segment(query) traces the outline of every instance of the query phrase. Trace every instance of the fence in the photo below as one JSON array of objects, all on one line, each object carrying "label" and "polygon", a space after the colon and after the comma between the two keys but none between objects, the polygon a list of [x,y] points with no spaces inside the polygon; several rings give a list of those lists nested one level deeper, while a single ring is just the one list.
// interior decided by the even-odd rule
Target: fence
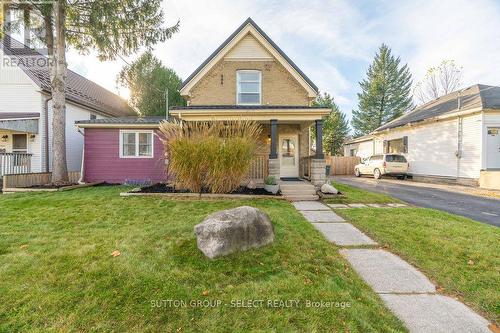
[{"label": "fence", "polygon": [[351,157],[352,156],[326,156],[326,165],[330,165],[330,175],[354,175],[354,166],[360,163],[360,158],[355,156]]},{"label": "fence", "polygon": [[5,175],[12,174],[25,174],[31,172],[31,160],[32,154],[24,153],[0,153],[0,179]]},{"label": "fence", "polygon": [[[3,178],[3,189],[14,188],[27,188],[32,186],[49,184],[51,181],[52,173],[27,173],[25,174],[19,174],[5,175]],[[70,183],[77,183],[80,177],[80,171],[73,171],[68,173]]]},{"label": "fence", "polygon": [[248,174],[248,178],[252,179],[258,183],[263,183],[268,174],[268,159],[267,155],[259,155],[255,156],[251,164],[250,169]]}]

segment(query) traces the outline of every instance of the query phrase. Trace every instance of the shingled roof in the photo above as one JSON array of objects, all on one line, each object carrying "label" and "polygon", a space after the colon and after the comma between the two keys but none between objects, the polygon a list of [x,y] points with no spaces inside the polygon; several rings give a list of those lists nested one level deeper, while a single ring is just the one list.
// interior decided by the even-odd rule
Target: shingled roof
[{"label": "shingled roof", "polygon": [[[71,102],[85,106],[108,115],[116,117],[136,115],[124,99],[80,75],[68,69],[67,76],[66,99]],[[34,60],[39,59],[43,62],[47,61],[45,56],[35,50],[29,48],[23,44],[7,35],[4,35],[3,39],[0,39],[0,47],[4,54],[17,59],[18,67],[22,69],[34,82],[41,90],[47,93],[51,94],[50,77],[49,69],[45,66],[33,66]]]},{"label": "shingled roof", "polygon": [[[150,125],[148,124],[154,125],[166,120],[166,116],[146,116],[144,117],[128,117],[106,118],[83,120],[75,121],[75,124],[80,125],[93,125],[97,124],[102,125],[118,125],[145,124]],[[173,118],[169,118],[170,120]]]},{"label": "shingled roof", "polygon": [[[487,109],[500,109],[500,87],[477,84],[460,91],[456,91],[429,102],[378,128],[375,132],[381,131],[403,126],[408,124],[420,122],[429,119],[437,117],[478,108]],[[460,101],[460,110],[457,109]]]}]

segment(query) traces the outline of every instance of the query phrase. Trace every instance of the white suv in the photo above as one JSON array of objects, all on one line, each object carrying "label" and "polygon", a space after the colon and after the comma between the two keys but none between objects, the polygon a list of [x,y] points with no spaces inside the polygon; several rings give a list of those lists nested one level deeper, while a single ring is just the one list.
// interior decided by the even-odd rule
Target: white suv
[{"label": "white suv", "polygon": [[375,179],[380,179],[384,175],[392,175],[402,179],[406,178],[409,166],[409,164],[404,156],[399,154],[384,154],[382,155],[374,155],[364,160],[359,164],[355,166],[355,174],[358,178],[362,175],[373,175]]}]

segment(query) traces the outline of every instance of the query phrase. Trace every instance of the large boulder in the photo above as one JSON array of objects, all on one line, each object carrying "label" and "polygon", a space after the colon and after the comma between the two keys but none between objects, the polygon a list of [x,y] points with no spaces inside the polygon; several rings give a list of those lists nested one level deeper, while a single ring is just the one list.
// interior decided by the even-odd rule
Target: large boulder
[{"label": "large boulder", "polygon": [[198,247],[207,257],[212,258],[227,255],[234,252],[246,250],[263,246],[274,242],[274,233],[273,226],[268,215],[256,208],[247,206],[242,206],[237,208],[221,211],[210,215],[201,223],[195,226],[194,229],[197,239],[197,243]]},{"label": "large boulder", "polygon": [[333,186],[330,184],[326,183],[322,185],[320,191],[325,194],[338,194],[338,190]]}]

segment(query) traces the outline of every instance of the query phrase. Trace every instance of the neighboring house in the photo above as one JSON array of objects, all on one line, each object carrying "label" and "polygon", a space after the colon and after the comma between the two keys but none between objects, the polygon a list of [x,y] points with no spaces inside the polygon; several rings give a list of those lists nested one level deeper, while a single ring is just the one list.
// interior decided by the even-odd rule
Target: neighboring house
[{"label": "neighboring house", "polygon": [[366,135],[353,139],[347,140],[344,144],[344,156],[357,156],[363,159],[373,155],[374,149],[374,141],[372,135]]},{"label": "neighboring house", "polygon": [[[402,153],[406,155],[410,165],[410,172],[415,177],[437,178],[471,184],[476,184],[481,180],[481,186],[488,187],[500,187],[500,87],[490,86],[478,84],[467,88],[458,92],[454,92],[425,104],[382,126],[369,135],[346,142],[344,146],[344,153],[348,156],[352,153],[363,158],[374,154],[391,153]],[[491,185],[489,178],[498,180],[496,185]]]},{"label": "neighboring house", "polygon": [[[268,151],[262,156],[256,156],[250,177],[261,183],[267,174],[280,178],[309,178],[318,185],[325,178],[325,161],[322,152],[322,118],[330,113],[331,109],[311,106],[318,93],[318,89],[311,81],[290,59],[252,20],[248,19],[225,41],[183,82],[180,93],[187,101],[187,107],[173,107],[170,115],[185,121],[204,121],[240,119],[255,120],[262,124],[263,131],[261,139]],[[163,150],[159,150],[158,140],[153,133],[158,127],[159,119],[134,120],[122,119],[120,123],[97,120],[80,121],[76,124],[85,130],[85,155],[84,180],[89,181],[103,181],[118,182],[148,180],[157,181],[160,174],[164,174],[165,166]],[[317,153],[311,157],[310,128],[313,124],[317,127],[316,136]],[[106,141],[107,145],[97,144]]]},{"label": "neighboring house", "polygon": [[[46,172],[51,170],[52,156],[52,107],[49,70],[46,65],[48,61],[44,56],[6,35],[0,42],[0,177],[4,174],[13,173]],[[83,143],[83,135],[79,133],[74,124],[76,120],[97,118],[97,119],[130,115],[136,114],[123,99],[89,80],[68,69],[67,79],[66,104],[66,143],[68,171],[80,171]]]}]

